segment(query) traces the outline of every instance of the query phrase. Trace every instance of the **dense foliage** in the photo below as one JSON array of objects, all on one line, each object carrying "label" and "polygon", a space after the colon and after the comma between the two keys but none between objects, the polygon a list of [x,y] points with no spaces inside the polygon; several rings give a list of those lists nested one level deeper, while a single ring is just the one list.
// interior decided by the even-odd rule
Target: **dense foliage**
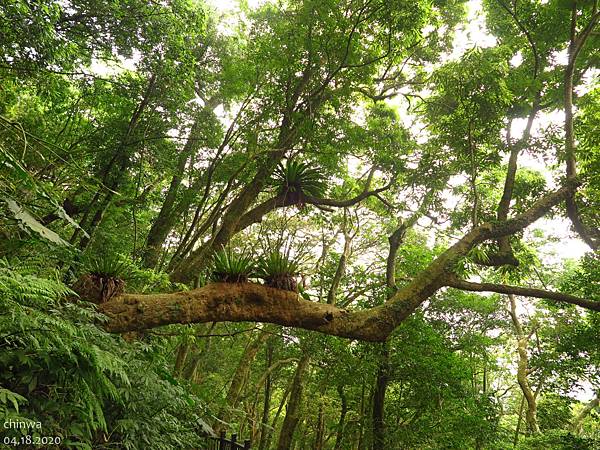
[{"label": "dense foliage", "polygon": [[501,449],[600,449],[600,97],[600,14],[597,0],[483,0],[301,0],[242,2],[226,10],[195,0],[101,2],[96,0],[7,0],[0,5],[0,448],[167,449],[203,448],[210,433],[236,433],[258,450]]}]

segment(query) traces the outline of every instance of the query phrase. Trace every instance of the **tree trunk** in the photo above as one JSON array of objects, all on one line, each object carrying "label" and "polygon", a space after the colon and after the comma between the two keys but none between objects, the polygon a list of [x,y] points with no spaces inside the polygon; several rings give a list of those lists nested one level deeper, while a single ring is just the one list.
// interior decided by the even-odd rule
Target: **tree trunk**
[{"label": "tree trunk", "polygon": [[[207,336],[205,342],[205,343],[201,351],[196,351],[188,360],[184,367],[182,374],[184,378],[197,384],[200,384],[202,380],[200,373],[202,368],[202,364],[205,359],[205,356],[209,353],[212,341],[211,337]],[[210,334],[217,324],[214,321],[207,330],[207,334]]]},{"label": "tree trunk", "polygon": [[[106,211],[110,205],[115,194],[120,188],[127,170],[131,162],[131,156],[134,151],[130,148],[133,135],[139,124],[140,120],[152,97],[156,86],[156,76],[153,74],[150,78],[142,99],[135,109],[129,122],[126,132],[117,148],[116,148],[113,156],[106,166],[102,180],[103,186],[99,187],[80,223],[80,227],[88,232],[88,236],[82,236],[78,246],[80,250],[85,250],[101,222]],[[75,231],[71,239],[71,243],[75,243],[80,231],[79,227]],[[95,211],[91,219],[88,224],[87,219],[92,211]],[[102,189],[108,188],[107,192],[102,196]],[[115,171],[111,170],[118,164]]]},{"label": "tree trunk", "polygon": [[269,428],[267,428],[267,435],[265,440],[265,444],[264,449],[270,449],[271,439],[273,434],[272,431],[275,430],[278,420],[289,395],[293,384],[293,379],[286,387],[286,388],[279,404],[279,406]]},{"label": "tree trunk", "polygon": [[247,382],[251,367],[251,365],[255,358],[263,343],[271,336],[265,332],[261,332],[256,338],[248,344],[242,356],[239,361],[235,372],[232,378],[225,403],[217,415],[219,419],[215,428],[216,433],[220,431],[227,425],[225,425],[231,418],[231,413],[232,409],[236,408],[241,398],[241,394]]},{"label": "tree trunk", "polygon": [[574,419],[572,423],[570,428],[573,433],[577,434],[581,434],[584,420],[593,410],[600,407],[600,391],[598,391],[595,398],[586,404],[579,414]]},{"label": "tree trunk", "polygon": [[334,447],[334,450],[342,450],[343,435],[344,437],[345,420],[348,408],[346,395],[344,391],[343,386],[338,386],[337,390],[340,397],[341,403],[340,416],[338,422],[336,434],[336,439]]},{"label": "tree trunk", "polygon": [[[289,358],[285,359],[279,360],[269,366],[264,373],[256,385],[254,400],[252,403],[252,411],[255,411],[258,403],[259,396],[259,392],[262,386],[267,384],[271,380],[273,372],[278,368],[286,364],[298,361],[297,358]],[[256,435],[252,437],[252,441],[258,441],[257,435],[261,434],[261,428],[264,433],[268,433],[268,426],[267,422],[268,418],[268,408],[266,411],[263,406],[263,418],[266,420],[261,422],[260,418],[256,418],[256,422],[260,424],[260,425],[256,432]],[[271,395],[271,388],[269,388],[269,392],[265,392],[265,395]],[[270,398],[266,405],[269,408]]]},{"label": "tree trunk", "polygon": [[520,429],[522,421],[523,412],[525,400],[525,398],[522,394],[519,409],[518,418],[515,430],[515,433],[513,441],[513,447],[516,447],[518,444],[520,432]]},{"label": "tree trunk", "polygon": [[287,150],[292,143],[295,135],[290,128],[289,120],[285,117],[280,128],[277,150],[271,152],[264,158],[252,180],[245,186],[236,198],[232,200],[222,218],[220,226],[213,239],[191,252],[189,256],[178,263],[171,274],[172,281],[181,282],[190,282],[206,265],[212,251],[226,245],[237,230],[238,223],[242,217],[261,191],[278,164],[284,157]]},{"label": "tree trunk", "polygon": [[[265,450],[266,438],[271,400],[271,386],[272,380],[271,371],[267,370],[268,371],[264,386],[264,396],[262,413],[258,431],[258,435],[253,438],[254,442],[258,441],[259,445],[257,446],[258,450]],[[267,368],[271,367],[273,360],[273,355],[274,349],[271,341],[270,340],[266,350],[266,364]]]},{"label": "tree trunk", "polygon": [[[570,41],[568,48],[568,63],[565,69],[563,82],[564,90],[564,98],[563,103],[565,115],[564,127],[565,133],[565,147],[566,175],[569,180],[577,177],[576,156],[576,145],[574,123],[573,96],[574,88],[574,77],[578,55],[597,24],[600,17],[597,13],[592,16],[592,21],[584,32],[577,34],[578,6],[573,2],[571,14]],[[566,198],[566,206],[567,214],[571,221],[574,229],[578,234],[594,251],[600,247],[600,230],[586,225],[580,216],[574,192]],[[594,3],[594,11],[598,5]]]},{"label": "tree trunk", "polygon": [[190,344],[187,342],[182,342],[178,347],[174,369],[174,375],[177,377],[181,376],[186,365],[188,355],[190,348]]},{"label": "tree trunk", "polygon": [[364,436],[365,426],[366,398],[365,394],[366,389],[364,380],[363,380],[361,392],[360,412],[359,417],[359,426],[357,432],[358,436],[357,441],[357,447],[356,445],[357,450],[365,450]]},{"label": "tree trunk", "polygon": [[527,408],[525,412],[525,416],[528,429],[531,434],[538,434],[540,431],[537,419],[537,403],[536,396],[530,386],[528,378],[529,367],[528,348],[528,336],[525,335],[516,311],[516,301],[514,295],[509,295],[510,307],[510,315],[517,334],[517,349],[519,357],[517,371],[517,380],[527,403]]},{"label": "tree trunk", "polygon": [[178,196],[187,162],[194,154],[201,145],[199,138],[201,134],[201,129],[205,115],[214,110],[218,103],[218,99],[213,98],[208,100],[203,108],[199,113],[191,127],[190,134],[178,158],[177,164],[166,195],[158,215],[153,222],[147,237],[142,261],[143,267],[155,268],[158,262],[161,249],[167,237],[183,213],[189,208],[201,187],[200,182],[195,182],[184,191],[183,195]]},{"label": "tree trunk", "polygon": [[314,450],[323,450],[324,428],[324,421],[323,402],[319,400],[319,405],[318,412],[316,420],[315,435]]},{"label": "tree trunk", "polygon": [[385,423],[384,419],[385,413],[385,398],[389,377],[389,347],[387,342],[381,343],[381,354],[374,388],[373,399],[372,419],[373,427],[373,450],[379,450],[385,448]]},{"label": "tree trunk", "polygon": [[304,378],[309,366],[309,357],[305,353],[299,362],[296,370],[288,404],[285,418],[281,429],[277,446],[277,450],[290,450],[293,441],[294,433],[300,418],[300,409],[302,398],[304,382]]},{"label": "tree trunk", "polygon": [[192,133],[179,157],[177,165],[166,195],[158,215],[154,221],[147,235],[144,252],[142,258],[142,266],[149,268],[154,268],[157,266],[162,247],[167,237],[178,217],[173,210],[187,161],[188,161],[191,152],[185,150],[191,140],[191,138],[198,124],[197,122],[192,125]]},{"label": "tree trunk", "polygon": [[348,233],[346,229],[346,224],[344,224],[344,238],[345,236],[343,252],[340,257],[338,265],[330,286],[327,297],[327,303],[334,305],[336,304],[336,298],[339,285],[345,273],[347,262],[350,257],[351,253],[351,245],[353,236]]}]

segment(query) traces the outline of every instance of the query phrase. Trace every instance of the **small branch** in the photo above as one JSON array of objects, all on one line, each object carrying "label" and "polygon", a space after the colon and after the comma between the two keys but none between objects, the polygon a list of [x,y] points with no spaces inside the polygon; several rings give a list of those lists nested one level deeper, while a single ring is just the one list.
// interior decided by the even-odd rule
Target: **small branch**
[{"label": "small branch", "polygon": [[455,277],[450,277],[446,282],[446,286],[452,287],[457,289],[476,292],[494,292],[504,294],[538,298],[567,303],[579,306],[588,309],[596,311],[600,311],[600,301],[594,301],[585,299],[568,294],[553,291],[549,291],[540,289],[489,283],[477,283],[459,279]]}]

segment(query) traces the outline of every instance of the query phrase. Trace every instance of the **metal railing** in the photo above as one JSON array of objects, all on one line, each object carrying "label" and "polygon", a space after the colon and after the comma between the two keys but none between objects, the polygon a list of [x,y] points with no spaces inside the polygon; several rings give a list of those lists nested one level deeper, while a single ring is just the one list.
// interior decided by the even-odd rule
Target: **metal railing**
[{"label": "metal railing", "polygon": [[231,438],[227,440],[225,432],[221,432],[220,437],[206,437],[205,443],[206,447],[201,450],[250,450],[251,448],[250,440],[246,440],[242,442],[237,442],[237,434],[232,434]]}]

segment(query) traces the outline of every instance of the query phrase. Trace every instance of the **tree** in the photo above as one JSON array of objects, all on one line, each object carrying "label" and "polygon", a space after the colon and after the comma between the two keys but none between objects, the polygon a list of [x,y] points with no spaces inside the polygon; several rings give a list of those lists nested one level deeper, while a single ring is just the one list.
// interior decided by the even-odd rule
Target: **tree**
[{"label": "tree", "polygon": [[[377,448],[391,445],[438,448],[447,437],[456,448],[562,445],[591,442],[596,425],[598,311],[599,184],[597,54],[600,15],[595,1],[462,1],[294,0],[251,7],[243,2],[222,17],[200,1],[180,0],[158,3],[129,0],[109,4],[76,0],[14,1],[0,7],[0,235],[0,269],[26,278],[35,267],[34,289],[4,281],[5,310],[0,312],[0,358],[10,363],[0,375],[9,392],[0,395],[0,413],[38,416],[67,382],[93,387],[81,401],[90,414],[52,410],[50,416],[74,443],[90,446],[130,445],[147,427],[153,411],[128,400],[127,383],[149,361],[130,395],[151,405],[175,395],[218,428],[254,438],[258,448]],[[176,446],[178,429],[198,438],[195,427],[168,407],[163,431],[173,425],[168,445]],[[123,359],[96,357],[79,379],[76,368],[83,364],[70,340],[87,355],[123,349]],[[71,355],[63,379],[52,346]],[[23,338],[11,317],[26,325],[31,340]],[[38,389],[36,380],[45,376],[57,387]],[[471,39],[463,29],[468,24],[482,27]],[[60,320],[44,325],[54,307]],[[512,300],[508,316],[504,299]]]}]

